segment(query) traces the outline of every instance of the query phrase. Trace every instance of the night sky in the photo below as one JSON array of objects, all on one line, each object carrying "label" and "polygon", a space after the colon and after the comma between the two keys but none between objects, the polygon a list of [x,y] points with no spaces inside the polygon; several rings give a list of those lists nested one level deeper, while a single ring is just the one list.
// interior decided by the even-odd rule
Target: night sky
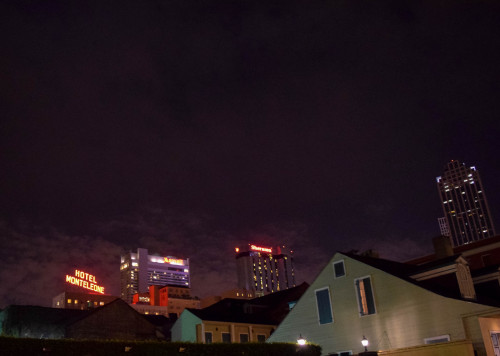
[{"label": "night sky", "polygon": [[376,249],[385,258],[403,260],[432,251],[431,238],[439,234],[437,219],[442,213],[435,181],[449,160],[456,159],[479,169],[495,224],[500,229],[500,1],[294,1],[192,1],[18,1],[0,1],[0,308],[12,303],[50,305],[51,298],[64,290],[64,276],[79,268],[93,273],[109,294],[119,295],[119,255],[142,246],[157,254],[191,258],[193,294],[203,297],[236,287],[234,247],[252,242],[268,246],[285,244],[294,249],[297,282],[311,282],[335,251]]}]

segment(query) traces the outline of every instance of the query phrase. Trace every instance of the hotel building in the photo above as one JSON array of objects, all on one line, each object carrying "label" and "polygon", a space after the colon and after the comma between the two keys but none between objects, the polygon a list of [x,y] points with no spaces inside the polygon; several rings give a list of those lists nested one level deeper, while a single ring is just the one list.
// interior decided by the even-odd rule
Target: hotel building
[{"label": "hotel building", "polygon": [[484,190],[479,174],[475,167],[466,167],[465,164],[455,160],[453,160],[448,163],[442,176],[436,178],[438,190],[442,204],[444,214],[445,224],[443,218],[438,219],[442,233],[445,232],[449,234],[452,243],[454,247],[470,243],[475,241],[494,236],[495,232]]},{"label": "hotel building", "polygon": [[135,252],[129,252],[128,254],[121,256],[121,264],[120,268],[121,278],[121,298],[129,303],[132,303],[134,294],[148,292],[149,286],[154,285],[163,286],[167,285],[172,286],[178,286],[190,288],[190,278],[189,259],[182,259],[170,256],[165,256],[149,255],[147,249],[140,248]]},{"label": "hotel building", "polygon": [[292,251],[283,246],[271,247],[264,247],[251,244],[243,248],[236,247],[236,255],[238,287],[247,291],[252,291],[256,297],[291,288],[296,286],[293,262]]}]

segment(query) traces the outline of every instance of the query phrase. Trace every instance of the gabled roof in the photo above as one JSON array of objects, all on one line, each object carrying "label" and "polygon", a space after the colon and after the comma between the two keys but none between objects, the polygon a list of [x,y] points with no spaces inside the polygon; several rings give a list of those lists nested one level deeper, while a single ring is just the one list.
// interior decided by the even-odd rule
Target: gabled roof
[{"label": "gabled roof", "polygon": [[350,253],[341,253],[341,254],[401,279],[444,297],[456,299],[464,301],[487,305],[496,307],[500,307],[500,301],[495,300],[482,295],[478,295],[476,300],[472,300],[463,298],[458,287],[458,282],[455,276],[451,274],[446,275],[421,281],[417,281],[409,277],[421,272],[428,271],[433,268],[439,268],[452,263],[461,257],[458,255],[451,256],[438,260],[432,261],[428,264],[418,265],[414,265],[365,256],[361,256]]},{"label": "gabled roof", "polygon": [[[490,237],[469,243],[461,246],[453,247],[453,253],[458,254],[463,254],[467,255],[467,252],[472,251],[476,249],[480,249],[482,247],[492,245],[500,242],[500,235],[496,235],[491,237]],[[437,254],[433,253],[431,254],[415,258],[411,260],[407,261],[407,263],[414,264],[419,264],[424,263],[435,260]]]},{"label": "gabled roof", "polygon": [[364,263],[405,280],[414,281],[410,276],[449,265],[453,265],[460,256],[461,255],[455,255],[436,260],[420,265],[416,265],[388,260],[380,258],[376,258],[367,256],[362,256],[350,253],[342,253],[342,254],[358,261]]},{"label": "gabled roof", "polygon": [[[32,323],[57,326],[68,326],[85,318],[94,313],[97,313],[111,306],[116,303],[121,305],[121,307],[130,308],[135,314],[137,312],[124,301],[118,298],[111,302],[97,308],[85,310],[56,308],[37,306],[15,305],[10,305],[1,312],[17,320],[21,320],[25,323]],[[138,314],[144,317],[144,315],[138,313]]]},{"label": "gabled roof", "polygon": [[289,311],[288,303],[299,299],[309,286],[306,282],[298,286],[278,292],[272,293],[266,296],[247,300],[228,298],[222,300],[204,309],[189,309],[187,310],[202,320],[254,324],[278,325],[283,319]]}]

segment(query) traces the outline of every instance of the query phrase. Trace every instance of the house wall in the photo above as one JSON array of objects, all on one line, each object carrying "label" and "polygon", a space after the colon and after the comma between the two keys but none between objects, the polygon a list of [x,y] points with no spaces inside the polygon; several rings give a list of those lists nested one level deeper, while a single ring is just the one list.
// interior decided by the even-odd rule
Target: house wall
[{"label": "house wall", "polygon": [[212,332],[212,343],[222,342],[222,333],[231,333],[231,341],[234,343],[240,343],[240,334],[249,334],[249,342],[258,342],[258,334],[265,335],[266,339],[268,338],[276,326],[272,325],[247,324],[243,323],[235,323],[211,321],[203,321],[203,327],[201,324],[196,326],[197,340],[199,342],[203,342],[203,332]]},{"label": "house wall", "polygon": [[[354,354],[363,351],[360,341],[364,335],[370,342],[369,350],[386,350],[409,347],[424,344],[424,339],[441,335],[450,335],[451,341],[472,338],[474,343],[482,344],[482,337],[478,338],[479,323],[473,323],[466,329],[463,324],[462,316],[470,314],[491,314],[498,313],[499,309],[443,297],[377,269],[338,253],[334,257],[323,270],[267,342],[295,342],[300,334],[309,341],[321,345],[325,355],[342,350],[352,350]],[[375,300],[376,314],[364,316],[359,316],[354,279],[370,276]],[[318,319],[315,290],[329,287],[334,322],[320,326]],[[334,279],[332,262],[344,260],[346,276]],[[474,331],[470,336],[466,331]]]},{"label": "house wall", "polygon": [[481,317],[477,319],[479,321],[482,338],[483,338],[487,356],[496,356],[493,349],[493,345],[491,337],[490,332],[493,331],[500,333],[500,317],[493,318],[495,317]]},{"label": "house wall", "polygon": [[386,351],[381,351],[377,354],[380,356],[446,356],[450,355],[457,356],[474,356],[473,346],[471,342],[466,340],[452,342],[442,343],[399,349],[392,350]]},{"label": "house wall", "polygon": [[173,297],[169,298],[169,313],[176,313],[178,317],[186,308],[196,309],[200,309],[200,300],[196,299],[192,299],[176,298]]},{"label": "house wall", "polygon": [[196,330],[196,325],[201,324],[202,321],[188,310],[184,310],[183,312],[174,324],[171,329],[171,333],[172,341],[180,341],[195,342],[197,341]]}]

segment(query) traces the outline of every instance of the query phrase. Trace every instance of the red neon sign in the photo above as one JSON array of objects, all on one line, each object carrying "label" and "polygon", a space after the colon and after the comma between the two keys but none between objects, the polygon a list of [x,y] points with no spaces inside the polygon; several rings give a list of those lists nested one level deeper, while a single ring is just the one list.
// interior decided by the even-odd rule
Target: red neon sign
[{"label": "red neon sign", "polygon": [[66,282],[80,287],[86,289],[102,294],[104,294],[104,287],[98,285],[96,282],[95,276],[92,275],[79,270],[75,270],[75,276],[66,275]]},{"label": "red neon sign", "polygon": [[265,252],[272,253],[272,248],[262,247],[261,247],[254,245],[250,245],[250,249],[254,251]]}]

